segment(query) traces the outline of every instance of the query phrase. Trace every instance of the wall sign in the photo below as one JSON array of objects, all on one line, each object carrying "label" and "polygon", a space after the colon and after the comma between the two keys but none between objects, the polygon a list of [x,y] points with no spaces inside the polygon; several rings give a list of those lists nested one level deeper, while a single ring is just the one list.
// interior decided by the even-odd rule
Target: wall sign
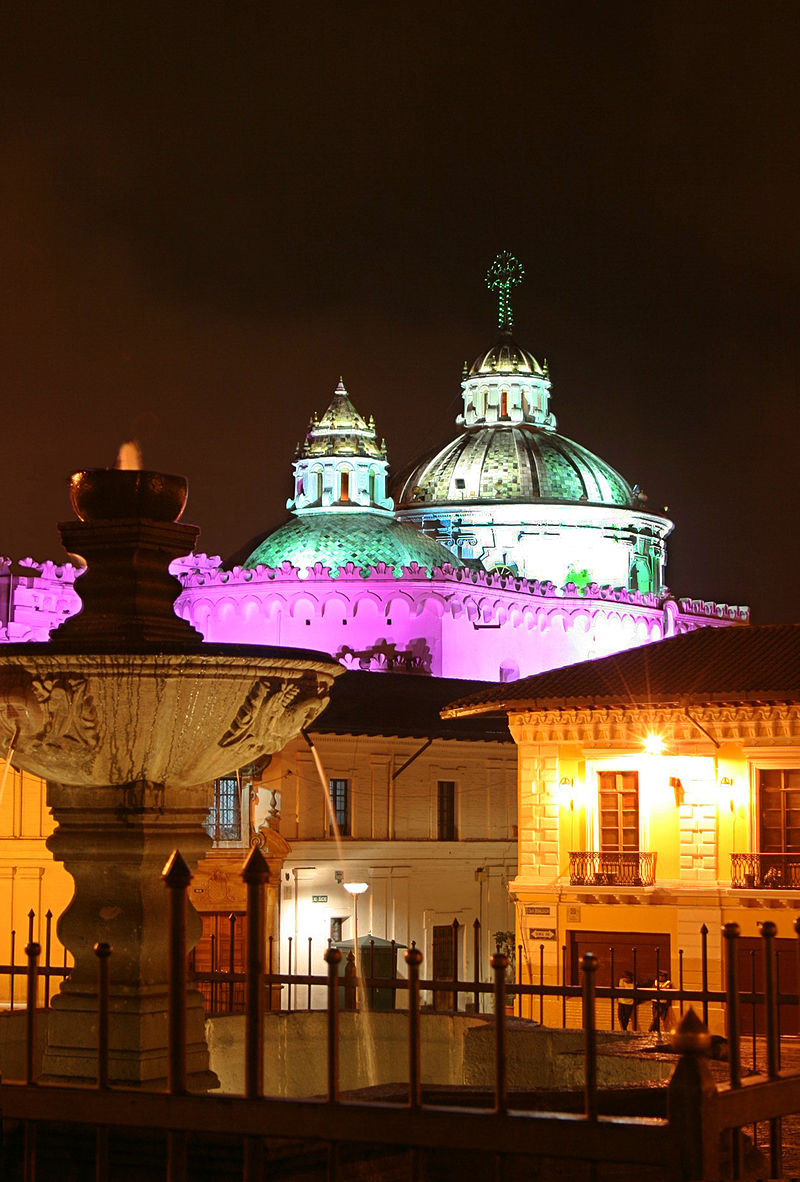
[{"label": "wall sign", "polygon": [[312,903],[324,903],[328,902],[328,895],[312,895]]},{"label": "wall sign", "polygon": [[529,928],[529,939],[536,940],[542,941],[549,940],[555,941],[557,937],[556,928]]},{"label": "wall sign", "polygon": [[549,916],[551,913],[551,908],[548,906],[526,905],[525,910],[525,915],[545,915]]}]

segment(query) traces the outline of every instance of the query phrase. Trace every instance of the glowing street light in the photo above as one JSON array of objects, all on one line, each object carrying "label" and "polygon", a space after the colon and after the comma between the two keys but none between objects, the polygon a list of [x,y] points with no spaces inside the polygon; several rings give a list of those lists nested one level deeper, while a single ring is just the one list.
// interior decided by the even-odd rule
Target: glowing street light
[{"label": "glowing street light", "polygon": [[651,756],[658,756],[663,753],[664,741],[661,736],[651,732],[646,737],[644,741],[644,749],[646,753]]},{"label": "glowing street light", "polygon": [[358,974],[359,966],[358,935],[358,899],[360,895],[367,891],[369,885],[365,882],[344,882],[342,887],[353,897],[354,903],[354,924],[355,934],[354,945],[355,953],[356,971]]}]

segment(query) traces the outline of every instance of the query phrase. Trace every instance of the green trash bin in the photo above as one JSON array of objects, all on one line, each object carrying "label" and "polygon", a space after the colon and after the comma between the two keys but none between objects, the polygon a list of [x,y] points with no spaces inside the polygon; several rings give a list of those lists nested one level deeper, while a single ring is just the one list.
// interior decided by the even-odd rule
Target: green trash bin
[{"label": "green trash bin", "polygon": [[[358,944],[358,961],[361,978],[393,980],[397,975],[396,957],[399,950],[408,946],[367,934],[359,937]],[[396,989],[389,987],[373,986],[365,987],[366,1007],[371,1010],[386,1011],[395,1009]],[[332,942],[332,946],[342,951],[342,958],[338,967],[338,973],[342,981],[339,987],[339,1009],[344,1009],[346,1004],[344,978],[348,954],[354,951],[354,940]]]}]

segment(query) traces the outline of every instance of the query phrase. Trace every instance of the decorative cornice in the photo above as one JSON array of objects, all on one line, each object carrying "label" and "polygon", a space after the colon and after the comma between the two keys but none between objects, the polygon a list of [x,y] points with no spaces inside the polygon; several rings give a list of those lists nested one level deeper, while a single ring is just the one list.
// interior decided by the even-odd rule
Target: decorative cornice
[{"label": "decorative cornice", "polygon": [[691,744],[693,750],[699,744],[709,748],[714,746],[694,725],[694,719],[721,745],[729,743],[749,746],[800,743],[800,703],[777,703],[773,704],[725,704],[703,707],[692,707],[692,719],[683,708],[579,708],[511,713],[509,717],[510,730],[517,743],[573,743],[588,747],[611,747],[639,752],[644,735],[654,732],[662,736],[666,744]]}]

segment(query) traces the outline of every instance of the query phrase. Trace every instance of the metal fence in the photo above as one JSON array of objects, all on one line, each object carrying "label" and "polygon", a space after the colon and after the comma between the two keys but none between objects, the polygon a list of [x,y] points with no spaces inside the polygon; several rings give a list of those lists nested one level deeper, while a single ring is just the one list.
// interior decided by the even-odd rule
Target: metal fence
[{"label": "metal fence", "polygon": [[[11,929],[9,944],[9,959],[7,963],[0,963],[0,981],[4,981],[6,986],[0,998],[0,1004],[12,1011],[21,1004],[26,1004],[25,986],[28,970],[25,948],[33,943],[37,924],[37,913],[32,908],[27,914],[27,945],[19,939],[16,929]],[[55,986],[70,975],[67,950],[63,948],[63,958],[61,964],[56,964],[53,955],[52,912],[48,909],[44,917],[43,953],[37,975],[37,1003],[45,1007],[49,1006],[51,996],[56,992]]]},{"label": "metal fence", "polygon": [[[767,1068],[764,1074],[743,1078],[739,1032],[742,1001],[749,996],[740,992],[737,924],[725,925],[725,991],[670,990],[670,997],[687,1007],[674,1038],[679,1059],[668,1089],[667,1118],[604,1115],[598,1085],[597,1001],[604,996],[613,1001],[617,991],[596,986],[598,960],[591,952],[582,956],[579,986],[507,984],[508,957],[500,952],[491,957],[492,982],[426,981],[421,977],[422,953],[413,945],[404,954],[407,977],[393,982],[404,993],[407,1036],[407,1091],[399,1104],[341,1098],[339,1083],[339,1009],[345,985],[339,972],[343,953],[333,946],[325,952],[326,975],[309,980],[326,988],[325,1099],[289,1100],[263,1097],[265,1001],[276,984],[297,987],[295,974],[267,974],[264,894],[268,873],[266,862],[258,849],[252,851],[243,872],[248,898],[246,965],[242,983],[245,996],[244,1095],[188,1094],[186,1061],[187,893],[191,877],[179,856],[173,855],[164,881],[170,897],[169,947],[170,953],[168,1082],[166,1092],[156,1093],[109,1086],[109,945],[98,944],[98,1004],[97,1087],[55,1085],[36,1081],[35,1054],[41,946],[31,940],[26,947],[26,1080],[0,1083],[0,1111],[4,1120],[21,1121],[26,1129],[25,1180],[35,1182],[36,1128],[40,1121],[93,1127],[96,1141],[96,1180],[104,1182],[115,1175],[109,1161],[109,1130],[136,1129],[162,1130],[166,1137],[167,1182],[187,1182],[188,1141],[219,1132],[242,1139],[244,1182],[261,1182],[269,1138],[292,1138],[327,1148],[327,1178],[337,1178],[339,1151],[369,1142],[408,1156],[408,1179],[418,1179],[424,1154],[458,1149],[497,1164],[517,1156],[596,1163],[627,1163],[633,1177],[646,1166],[673,1182],[716,1182],[721,1176],[721,1152],[729,1154],[736,1176],[742,1176],[745,1126],[767,1122],[770,1177],[780,1177],[782,1160],[781,1118],[800,1111],[800,1074],[780,1075],[779,998],[775,951],[776,925],[768,920],[762,926]],[[540,999],[552,994],[581,999],[584,1074],[582,1113],[514,1110],[507,1077],[507,994]],[[457,996],[491,994],[493,1015],[493,1088],[485,1109],[453,1103],[444,1110],[424,1102],[421,1080],[421,991],[443,989]],[[710,1040],[706,1027],[687,1003],[724,1000],[729,1034],[728,1083],[716,1085],[705,1058]],[[659,988],[639,991],[645,998],[660,1000]],[[795,924],[800,955],[800,919]]]}]

